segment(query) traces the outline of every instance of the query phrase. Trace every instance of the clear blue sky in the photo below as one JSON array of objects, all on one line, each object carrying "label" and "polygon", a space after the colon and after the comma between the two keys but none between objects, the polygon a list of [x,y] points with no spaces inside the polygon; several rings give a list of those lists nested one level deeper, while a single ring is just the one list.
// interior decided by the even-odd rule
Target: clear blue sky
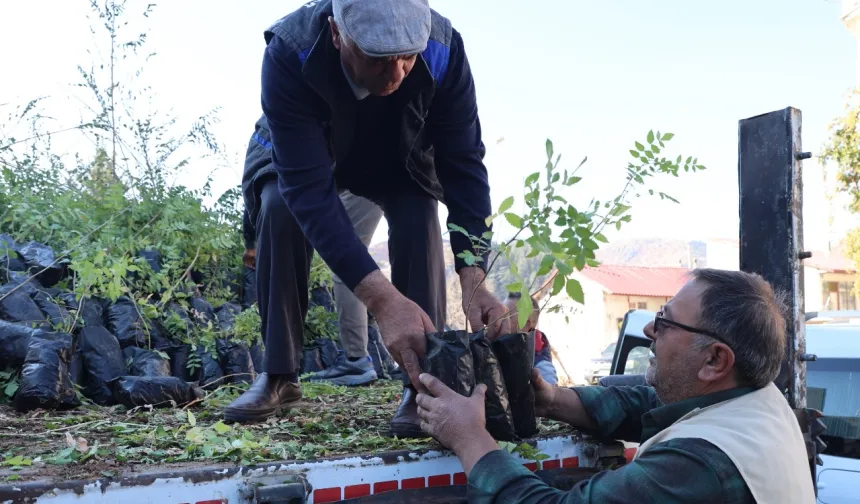
[{"label": "clear blue sky", "polygon": [[[684,0],[546,0],[539,2],[514,2],[510,0],[431,0],[431,6],[450,18],[463,36],[476,81],[494,204],[511,194],[519,196],[522,178],[544,164],[544,139],[552,137],[566,167],[588,155],[582,190],[571,197],[584,203],[594,194],[612,195],[620,188],[630,145],[652,128],[676,133],[671,152],[697,155],[710,170],[660,186],[683,203],[641,203],[625,235],[697,238],[737,236],[737,120],[792,105],[803,111],[805,149],[817,151],[825,139],[827,123],[841,112],[846,92],[855,84],[855,41],[839,20],[839,2],[819,0],[727,0],[715,2]],[[236,165],[217,172],[217,191],[239,183],[242,154],[259,113],[259,67],[264,44],[262,32],[269,24],[302,3],[294,0],[241,2],[174,0],[157,5],[152,21],[151,48],[159,52],[146,73],[157,94],[157,103],[189,119],[216,105],[222,107],[219,137],[233,151]],[[67,83],[75,79],[75,65],[83,60],[89,39],[86,0],[48,0],[36,2],[3,2],[0,6],[0,43],[4,76],[0,80],[0,104],[49,93],[58,96],[70,93]],[[76,101],[69,99],[56,114],[74,122]],[[192,166],[182,182],[199,184],[201,168]],[[818,174],[816,163],[806,163],[807,177]],[[375,240],[386,238],[381,227]]]}]

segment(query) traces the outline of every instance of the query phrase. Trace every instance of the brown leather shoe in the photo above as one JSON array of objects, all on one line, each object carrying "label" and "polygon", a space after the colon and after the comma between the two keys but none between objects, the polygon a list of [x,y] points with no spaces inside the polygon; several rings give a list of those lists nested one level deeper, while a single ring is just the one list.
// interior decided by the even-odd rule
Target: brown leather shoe
[{"label": "brown leather shoe", "polygon": [[281,410],[286,409],[302,399],[301,385],[289,381],[281,375],[270,375],[262,372],[248,390],[226,407],[224,411],[224,420],[228,422],[237,422],[241,423],[261,421],[274,415]]},{"label": "brown leather shoe", "polygon": [[417,413],[417,405],[416,401],[417,393],[413,386],[404,386],[401,403],[392,420],[389,429],[389,435],[393,437],[395,436],[402,439],[407,438],[423,438],[430,437],[420,429],[420,419]]}]

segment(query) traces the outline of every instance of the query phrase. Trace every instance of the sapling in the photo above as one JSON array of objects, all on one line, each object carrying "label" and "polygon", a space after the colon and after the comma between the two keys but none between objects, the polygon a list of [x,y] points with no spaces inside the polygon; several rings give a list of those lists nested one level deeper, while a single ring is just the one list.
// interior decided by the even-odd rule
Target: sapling
[{"label": "sapling", "polygon": [[[515,201],[513,195],[504,199],[496,212],[485,219],[488,226],[501,215],[515,230],[511,238],[496,243],[494,231],[487,231],[481,236],[474,236],[456,224],[449,224],[449,231],[465,234],[470,240],[474,249],[457,254],[469,266],[488,260],[484,277],[471,292],[463,292],[467,314],[479,286],[487,279],[500,257],[506,257],[514,281],[506,285],[507,291],[521,293],[517,306],[517,327],[523,327],[533,311],[532,296],[549,285],[537,285],[541,279],[552,273],[550,293],[539,308],[539,313],[545,309],[553,297],[564,291],[574,301],[583,305],[584,295],[581,283],[572,275],[588,266],[598,265],[595,254],[601,243],[609,243],[603,232],[608,225],[619,229],[631,220],[630,212],[633,199],[641,197],[644,193],[677,203],[678,201],[667,194],[648,187],[646,181],[657,175],[669,175],[677,177],[680,171],[693,172],[705,169],[695,157],[679,155],[672,160],[662,151],[675,134],[655,132],[648,132],[644,143],[637,141],[629,152],[632,158],[626,166],[626,182],[618,195],[608,200],[591,199],[586,205],[575,205],[563,195],[564,190],[581,182],[583,177],[577,175],[588,158],[583,159],[572,171],[559,169],[560,154],[556,155],[551,140],[546,141],[546,162],[543,175],[538,171],[526,177],[522,209],[519,213],[512,211]],[[532,275],[521,275],[511,252],[527,246],[527,258],[541,257],[539,269]],[[492,320],[487,326],[493,326],[499,320]]]}]

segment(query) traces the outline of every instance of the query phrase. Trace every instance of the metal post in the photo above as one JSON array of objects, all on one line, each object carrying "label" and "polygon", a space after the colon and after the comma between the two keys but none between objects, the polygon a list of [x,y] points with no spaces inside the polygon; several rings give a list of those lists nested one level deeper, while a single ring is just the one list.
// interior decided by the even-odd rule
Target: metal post
[{"label": "metal post", "polygon": [[806,408],[806,365],[798,357],[805,354],[805,325],[803,287],[803,270],[801,262],[803,247],[802,224],[802,182],[801,159],[809,156],[801,152],[801,112],[792,107],[739,121],[739,164],[740,270],[760,274],[776,289],[782,290],[790,297],[791,307],[787,317],[788,329],[785,357],[776,384],[784,394],[792,408]]}]

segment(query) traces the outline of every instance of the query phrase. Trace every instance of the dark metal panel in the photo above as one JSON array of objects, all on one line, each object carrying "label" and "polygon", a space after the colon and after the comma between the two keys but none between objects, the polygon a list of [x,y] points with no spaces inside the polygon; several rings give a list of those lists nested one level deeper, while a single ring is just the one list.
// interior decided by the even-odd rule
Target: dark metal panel
[{"label": "dark metal panel", "polygon": [[803,270],[800,259],[803,248],[802,223],[802,182],[801,159],[807,157],[801,153],[801,111],[790,107],[739,121],[739,164],[740,270],[759,273],[776,288],[785,291],[790,299],[791,308],[787,314],[788,334],[785,359],[776,383],[793,408],[805,408],[805,363],[796,358],[805,352]]}]

